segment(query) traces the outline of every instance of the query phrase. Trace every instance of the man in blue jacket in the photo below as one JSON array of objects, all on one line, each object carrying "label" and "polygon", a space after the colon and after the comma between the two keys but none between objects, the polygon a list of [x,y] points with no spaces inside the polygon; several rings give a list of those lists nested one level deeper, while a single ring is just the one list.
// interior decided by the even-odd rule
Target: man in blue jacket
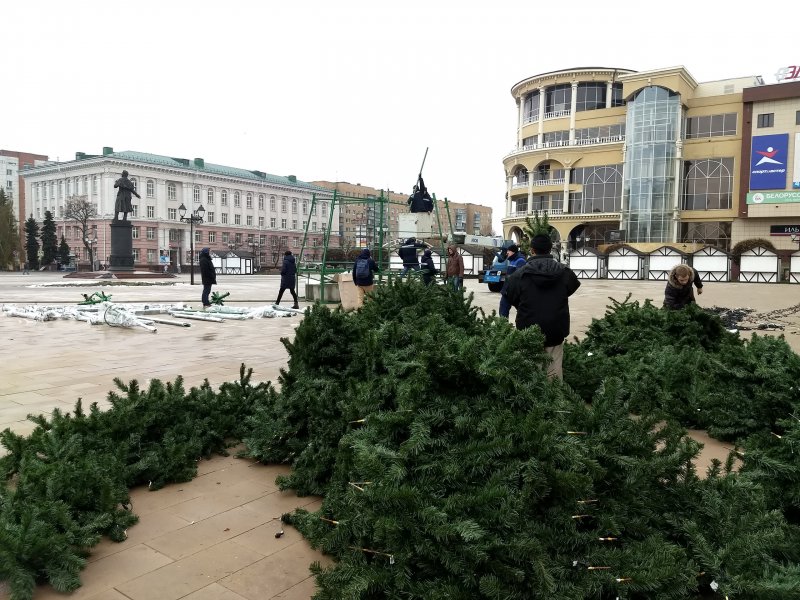
[{"label": "man in blue jacket", "polygon": [[516,327],[521,330],[538,324],[545,336],[545,351],[551,356],[552,361],[548,369],[548,377],[562,379],[563,342],[569,333],[570,326],[569,297],[579,288],[580,283],[573,271],[556,261],[551,254],[552,242],[548,235],[538,235],[533,238],[531,245],[534,255],[507,280],[504,293],[509,303],[517,309],[516,320]]},{"label": "man in blue jacket", "polygon": [[519,253],[519,249],[516,244],[512,244],[506,249],[507,261],[507,265],[506,276],[501,293],[499,311],[499,316],[509,319],[511,305],[506,298],[505,293],[509,276],[519,268],[525,265],[525,257]]}]

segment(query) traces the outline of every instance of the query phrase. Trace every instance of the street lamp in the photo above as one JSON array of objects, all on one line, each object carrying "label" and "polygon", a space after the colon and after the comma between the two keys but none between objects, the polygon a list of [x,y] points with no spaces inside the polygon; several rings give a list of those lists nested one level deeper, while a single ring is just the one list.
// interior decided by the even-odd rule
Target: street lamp
[{"label": "street lamp", "polygon": [[94,272],[95,270],[95,256],[96,248],[99,240],[95,237],[94,239],[90,238],[84,238],[84,242],[89,246],[90,257],[91,267],[91,271]]},{"label": "street lamp", "polygon": [[183,203],[178,208],[180,220],[182,222],[191,224],[190,225],[190,285],[194,285],[194,225],[203,223],[203,217],[205,213],[205,210],[201,203],[198,208],[188,216],[186,216],[187,210]]},{"label": "street lamp", "polygon": [[251,241],[248,245],[249,245],[254,255],[255,268],[254,271],[260,271],[260,252],[261,246],[260,242],[255,241]]}]

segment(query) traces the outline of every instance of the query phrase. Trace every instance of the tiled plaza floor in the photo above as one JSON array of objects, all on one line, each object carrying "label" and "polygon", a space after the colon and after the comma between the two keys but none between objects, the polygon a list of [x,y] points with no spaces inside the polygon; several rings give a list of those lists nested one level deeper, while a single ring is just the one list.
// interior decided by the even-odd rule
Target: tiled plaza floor
[{"label": "tiled plaza floor", "polygon": [[[144,489],[133,490],[133,507],[141,522],[129,529],[127,541],[118,544],[105,540],[95,548],[82,575],[83,587],[67,597],[43,585],[36,591],[35,600],[62,598],[93,600],[308,600],[316,588],[307,568],[312,561],[327,561],[290,528],[278,539],[279,515],[301,505],[313,509],[319,498],[298,498],[290,493],[278,492],[274,480],[284,467],[266,466],[228,456],[201,462],[197,479],[150,493]],[[190,329],[161,325],[157,334],[70,321],[37,322],[0,315],[0,427],[28,433],[34,426],[25,418],[30,413],[48,413],[55,407],[71,411],[77,398],[104,406],[114,377],[138,380],[143,387],[151,377],[169,381],[183,375],[187,387],[200,385],[205,377],[215,386],[238,377],[240,363],[253,368],[255,380],[274,380],[288,358],[279,338],[292,335],[301,317],[210,323],[192,321]],[[186,274],[166,285],[105,287],[36,287],[42,284],[73,282],[54,274],[23,275],[0,273],[0,304],[77,303],[83,294],[103,290],[116,302],[199,303],[200,286],[190,286]],[[609,295],[621,301],[630,291],[634,300],[652,299],[661,304],[664,282],[585,281],[571,301],[573,334],[581,335],[593,318],[603,316]],[[800,285],[728,283],[708,284],[698,302],[704,305],[751,307],[764,311],[800,303]],[[216,290],[230,293],[228,305],[263,305],[273,302],[279,286],[278,276],[221,276]],[[498,297],[472,279],[466,286],[475,293],[475,303],[489,312],[497,308]],[[691,434],[707,444],[700,463],[726,452],[701,431]],[[785,337],[799,351],[798,319],[790,316]],[[0,600],[8,595],[0,588]]]}]

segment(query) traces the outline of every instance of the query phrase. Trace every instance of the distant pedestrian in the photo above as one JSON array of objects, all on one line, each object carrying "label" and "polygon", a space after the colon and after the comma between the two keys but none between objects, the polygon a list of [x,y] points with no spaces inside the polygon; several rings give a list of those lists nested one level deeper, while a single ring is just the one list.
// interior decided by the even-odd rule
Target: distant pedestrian
[{"label": "distant pedestrian", "polygon": [[357,288],[359,293],[360,302],[362,302],[366,293],[371,292],[374,288],[374,280],[373,273],[379,272],[377,264],[371,257],[370,249],[363,249],[354,263],[352,271],[353,275],[353,281]]},{"label": "distant pedestrian", "polygon": [[448,283],[457,291],[463,286],[464,266],[463,258],[455,245],[450,245],[447,250],[446,274]]},{"label": "distant pedestrian", "polygon": [[545,337],[545,351],[550,355],[552,360],[547,372],[548,377],[562,379],[563,342],[569,333],[570,325],[569,298],[580,286],[580,282],[572,270],[556,261],[551,254],[552,242],[548,235],[535,235],[531,243],[531,248],[534,253],[523,267],[517,269],[507,280],[504,293],[510,304],[516,308],[516,328],[523,329],[536,325],[540,327]]},{"label": "distant pedestrian", "polygon": [[216,272],[210,254],[210,249],[206,247],[199,252],[199,265],[203,289],[201,298],[204,310],[212,305],[209,299],[212,285],[217,285],[216,276]]},{"label": "distant pedestrian", "polygon": [[423,249],[427,247],[425,243],[419,242],[413,237],[409,237],[399,249],[398,252],[403,264],[403,268],[400,274],[401,278],[411,270],[415,270],[416,271],[420,269],[420,263],[417,251],[419,249]]},{"label": "distant pedestrian", "polygon": [[501,292],[499,308],[499,316],[509,319],[511,305],[503,292],[505,291],[509,277],[519,268],[526,264],[526,260],[524,256],[520,254],[518,246],[512,243],[506,250],[506,258],[507,266],[505,278]]},{"label": "distant pedestrian", "polygon": [[29,262],[27,261],[25,261],[23,265],[23,275],[29,275]]},{"label": "distant pedestrian", "polygon": [[423,282],[426,286],[431,284],[433,282],[435,275],[440,272],[435,266],[432,256],[432,252],[430,247],[423,252],[421,263],[421,267]]},{"label": "distant pedestrian", "polygon": [[295,301],[292,308],[299,309],[298,298],[297,294],[294,289],[296,284],[296,263],[295,258],[290,250],[286,250],[284,254],[283,264],[280,272],[281,276],[281,284],[278,296],[275,304],[279,305],[281,301],[284,291],[288,290]]},{"label": "distant pedestrian", "polygon": [[693,284],[697,289],[698,295],[702,294],[703,284],[696,270],[684,264],[679,264],[672,268],[668,276],[665,292],[664,307],[671,309],[681,309],[690,304],[696,303],[693,291]]}]

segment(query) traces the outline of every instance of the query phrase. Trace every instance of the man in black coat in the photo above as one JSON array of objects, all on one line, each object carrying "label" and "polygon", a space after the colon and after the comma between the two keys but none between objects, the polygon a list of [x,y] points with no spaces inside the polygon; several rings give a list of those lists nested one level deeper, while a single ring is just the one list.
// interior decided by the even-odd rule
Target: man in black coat
[{"label": "man in black coat", "polygon": [[415,237],[410,237],[405,242],[398,250],[398,253],[403,263],[403,269],[400,274],[401,278],[410,270],[420,270],[420,262],[417,254],[417,250],[427,248],[426,244],[417,241]]},{"label": "man in black coat", "polygon": [[524,329],[538,324],[545,336],[545,351],[551,355],[552,361],[548,369],[548,376],[562,379],[563,342],[569,333],[570,325],[570,318],[568,298],[579,288],[580,283],[573,271],[556,261],[551,255],[552,241],[548,235],[537,235],[532,239],[531,248],[534,253],[524,266],[518,269],[508,278],[504,293],[509,303],[517,309],[516,318],[517,329]]},{"label": "man in black coat", "polygon": [[299,310],[298,297],[295,291],[296,275],[297,271],[295,258],[290,250],[286,250],[284,256],[281,272],[281,284],[278,296],[275,304],[280,304],[284,291],[288,290],[295,301],[292,308]]},{"label": "man in black coat", "polygon": [[211,306],[209,298],[212,285],[216,285],[216,274],[210,254],[210,249],[206,247],[201,249],[199,256],[199,265],[203,289],[201,298],[204,309]]}]

